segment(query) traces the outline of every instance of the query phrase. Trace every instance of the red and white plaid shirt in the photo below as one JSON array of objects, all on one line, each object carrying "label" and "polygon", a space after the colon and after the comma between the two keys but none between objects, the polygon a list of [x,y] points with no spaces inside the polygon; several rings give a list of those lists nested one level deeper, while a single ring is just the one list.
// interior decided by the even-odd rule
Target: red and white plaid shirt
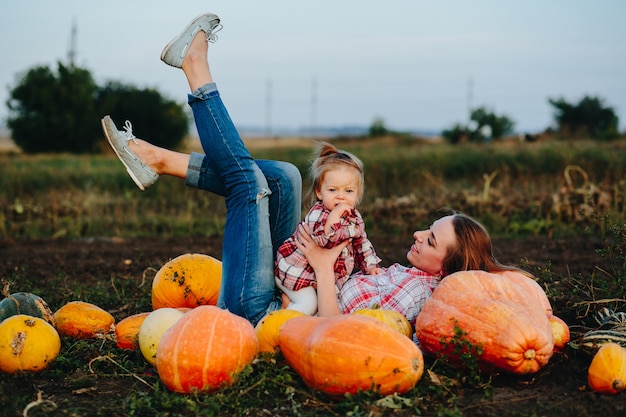
[{"label": "red and white plaid shirt", "polygon": [[429,274],[413,267],[409,268],[399,264],[394,264],[384,269],[382,273],[374,275],[367,275],[359,272],[350,277],[338,294],[339,306],[344,313],[350,313],[363,308],[371,308],[376,305],[383,309],[394,310],[405,316],[414,327],[416,318],[424,304],[440,281],[440,277]]},{"label": "red and white plaid shirt", "polygon": [[[345,213],[337,223],[333,224],[331,232],[327,234],[324,228],[330,212],[319,200],[307,214],[302,224],[307,225],[314,241],[320,246],[326,248],[331,248],[348,239],[353,239],[342,252],[335,263],[334,268],[337,288],[341,288],[349,278],[356,265],[363,271],[367,272],[378,266],[381,260],[376,254],[373,246],[366,235],[364,222],[360,213],[355,209]],[[315,275],[304,255],[295,245],[296,233],[295,233],[278,248],[275,266],[275,275],[281,282],[284,287],[295,291],[310,286],[316,287]]]}]

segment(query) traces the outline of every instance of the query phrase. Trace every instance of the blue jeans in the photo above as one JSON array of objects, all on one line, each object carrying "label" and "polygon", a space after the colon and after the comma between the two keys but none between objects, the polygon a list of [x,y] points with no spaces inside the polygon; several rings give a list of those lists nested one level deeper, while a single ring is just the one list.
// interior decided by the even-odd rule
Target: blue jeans
[{"label": "blue jeans", "polygon": [[295,230],[301,218],[302,181],[299,170],[290,163],[278,161],[254,160],[243,143],[220,97],[215,84],[211,82],[187,97],[193,112],[197,129],[205,155],[192,153],[185,181],[186,185],[209,191],[225,197],[227,211],[222,253],[222,280],[218,306],[246,318],[254,325],[269,311],[280,307],[280,298],[275,297],[274,262],[277,249]]}]

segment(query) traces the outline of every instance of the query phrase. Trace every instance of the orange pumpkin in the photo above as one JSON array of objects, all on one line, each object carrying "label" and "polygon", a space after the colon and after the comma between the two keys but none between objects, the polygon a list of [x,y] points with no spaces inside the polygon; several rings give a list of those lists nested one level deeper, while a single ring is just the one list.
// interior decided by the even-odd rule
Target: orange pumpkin
[{"label": "orange pumpkin", "polygon": [[462,271],[450,275],[443,279],[426,303],[416,320],[416,335],[424,352],[433,355],[440,355],[449,359],[452,364],[463,365],[459,360],[459,346],[456,342],[463,342],[482,351],[481,355],[477,358],[482,369],[487,371],[501,370],[518,374],[534,373],[547,364],[553,353],[554,347],[554,339],[550,322],[546,314],[545,307],[538,299],[535,292],[529,292],[525,286],[521,286],[504,276],[480,271]]},{"label": "orange pumpkin", "polygon": [[390,310],[380,309],[377,305],[372,308],[369,308],[357,310],[352,314],[358,314],[374,318],[386,324],[407,337],[411,338],[413,332],[410,322],[400,313],[394,310]]},{"label": "orange pumpkin", "polygon": [[279,342],[279,333],[280,329],[285,322],[295,317],[301,317],[306,315],[298,310],[280,309],[269,313],[259,321],[255,327],[255,330],[259,344],[259,352],[264,352],[273,353],[277,350]]},{"label": "orange pumpkin", "polygon": [[165,332],[158,345],[156,357],[157,371],[162,382],[169,390],[179,393],[189,393],[197,391],[210,392],[216,390],[225,385],[231,385],[236,379],[238,374],[253,361],[258,351],[258,344],[254,328],[248,320],[214,306],[201,306],[195,308],[186,314]]},{"label": "orange pumpkin", "polygon": [[568,326],[565,321],[558,317],[554,315],[549,315],[548,317],[551,325],[554,339],[554,348],[556,352],[562,352],[567,344],[570,340],[570,330]]},{"label": "orange pumpkin", "polygon": [[383,395],[406,392],[415,386],[423,374],[424,366],[423,357],[420,350],[411,340],[389,326],[373,318],[356,314],[346,314],[326,318],[312,317],[296,317],[286,322],[280,330],[279,345],[287,363],[299,374],[308,386],[332,396],[342,396],[347,393],[355,394],[361,390],[374,390]]},{"label": "orange pumpkin", "polygon": [[121,349],[138,350],[139,348],[138,334],[143,322],[150,313],[150,311],[129,316],[119,321],[115,326],[116,346]]},{"label": "orange pumpkin", "polygon": [[176,308],[181,307],[193,308],[202,305],[216,305],[220,291],[222,267],[222,262],[210,256],[201,254],[183,254],[171,260],[161,267],[155,276],[152,286],[152,305],[154,310],[164,307]]},{"label": "orange pumpkin", "polygon": [[80,301],[71,301],[60,308],[53,314],[56,322],[56,328],[59,334],[79,339],[94,338],[100,338],[114,330],[115,320],[113,316],[105,310],[93,304]]},{"label": "orange pumpkin", "polygon": [[626,349],[616,343],[611,342],[603,344],[594,356],[588,369],[588,386],[595,392],[606,394],[616,394],[622,391],[626,388]]},{"label": "orange pumpkin", "polygon": [[48,367],[56,358],[60,352],[61,344],[60,338],[56,330],[48,322],[41,318],[25,315],[14,315],[0,322],[0,370],[7,373],[14,373],[22,371],[40,371]]}]

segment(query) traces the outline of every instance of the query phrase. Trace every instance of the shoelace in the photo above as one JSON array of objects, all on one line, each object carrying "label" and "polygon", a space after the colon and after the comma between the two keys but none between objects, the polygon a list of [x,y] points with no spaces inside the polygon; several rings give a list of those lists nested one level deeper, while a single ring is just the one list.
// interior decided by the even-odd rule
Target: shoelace
[{"label": "shoelace", "polygon": [[222,28],[224,27],[220,24],[219,24],[214,27],[214,28],[210,30],[210,33],[205,33],[206,35],[207,42],[215,43],[218,39],[216,33],[223,29]]},{"label": "shoelace", "polygon": [[130,121],[126,120],[125,124],[123,127],[126,136],[128,141],[133,140],[134,143],[138,143],[135,136],[132,131],[132,125]]}]

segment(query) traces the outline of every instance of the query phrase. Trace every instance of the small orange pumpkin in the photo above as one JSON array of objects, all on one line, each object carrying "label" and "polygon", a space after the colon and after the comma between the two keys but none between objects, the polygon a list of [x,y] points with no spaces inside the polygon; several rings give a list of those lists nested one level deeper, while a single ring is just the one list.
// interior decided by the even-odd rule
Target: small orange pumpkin
[{"label": "small orange pumpkin", "polygon": [[138,334],[143,322],[150,313],[151,312],[143,312],[145,313],[140,313],[129,316],[119,321],[115,326],[116,346],[121,349],[138,350],[139,348]]},{"label": "small orange pumpkin", "polygon": [[547,364],[554,352],[554,338],[551,325],[547,316],[545,306],[537,297],[537,293],[500,274],[493,274],[482,271],[462,271],[450,275],[443,279],[426,303],[416,320],[416,334],[420,346],[426,354],[445,356],[453,365],[463,366],[459,359],[458,345],[454,343],[459,337],[459,330],[465,333],[462,337],[463,341],[483,351],[477,361],[484,371],[501,370],[518,374],[534,373]]},{"label": "small orange pumpkin", "polygon": [[115,320],[113,316],[105,310],[93,304],[81,301],[72,301],[59,308],[54,314],[57,331],[63,336],[68,336],[79,339],[94,338],[100,338],[114,330]]},{"label": "small orange pumpkin", "polygon": [[386,324],[407,337],[411,338],[413,331],[410,322],[400,313],[394,310],[389,310],[381,309],[377,306],[358,310],[352,314],[358,314],[374,318]]},{"label": "small orange pumpkin", "polygon": [[222,262],[210,256],[201,254],[183,254],[171,260],[162,266],[156,274],[152,284],[152,305],[154,310],[165,307],[177,308],[182,307],[193,308],[202,305],[216,305],[220,291],[222,267]]},{"label": "small orange pumpkin", "polygon": [[622,391],[626,388],[626,349],[614,342],[603,344],[594,356],[588,369],[588,386],[595,392],[606,394],[616,394]]},{"label": "small orange pumpkin", "polygon": [[383,395],[406,392],[415,386],[423,374],[424,366],[422,353],[411,340],[389,326],[374,318],[356,314],[345,314],[326,318],[312,317],[296,317],[286,322],[280,330],[279,345],[287,363],[299,374],[308,386],[332,396],[342,396],[347,393],[355,394],[361,390],[374,390]]},{"label": "small orange pumpkin", "polygon": [[61,344],[60,338],[55,328],[42,318],[25,315],[14,315],[0,322],[0,370],[7,373],[14,373],[22,371],[40,371],[48,367],[56,358],[60,352]]},{"label": "small orange pumpkin", "polygon": [[552,314],[548,316],[551,326],[553,334],[554,340],[554,348],[556,352],[562,352],[567,344],[570,340],[570,330],[568,325],[560,318]]},{"label": "small orange pumpkin", "polygon": [[189,393],[197,391],[212,392],[225,385],[231,385],[243,369],[252,363],[258,351],[258,343],[254,328],[246,319],[215,306],[203,305],[195,308],[186,314],[165,332],[158,345],[156,357],[157,371],[162,382],[169,390],[179,393]]},{"label": "small orange pumpkin", "polygon": [[259,352],[262,353],[266,352],[273,353],[277,350],[279,343],[279,333],[280,329],[285,322],[295,317],[301,317],[306,315],[298,310],[280,309],[269,313],[259,321],[255,327],[255,330],[259,344]]}]

